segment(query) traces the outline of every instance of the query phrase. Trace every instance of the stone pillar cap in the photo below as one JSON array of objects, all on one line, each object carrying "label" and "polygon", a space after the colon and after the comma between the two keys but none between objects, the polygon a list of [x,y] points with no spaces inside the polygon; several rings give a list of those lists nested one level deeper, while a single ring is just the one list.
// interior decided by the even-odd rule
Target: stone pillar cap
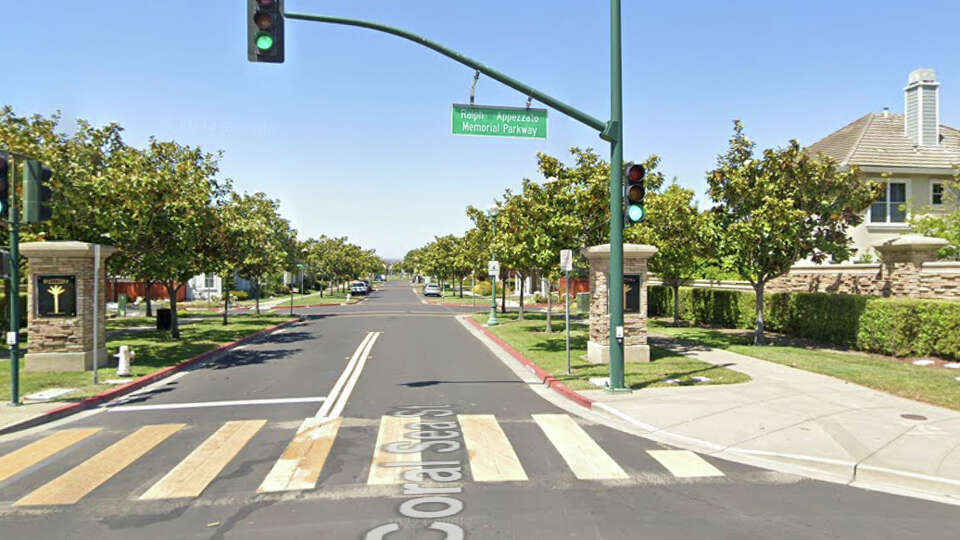
[{"label": "stone pillar cap", "polygon": [[946,239],[934,237],[929,237],[917,234],[907,234],[875,244],[874,248],[881,251],[898,251],[921,250],[937,249],[950,244]]},{"label": "stone pillar cap", "polygon": [[[624,258],[649,258],[658,252],[657,248],[651,245],[631,244],[624,244],[623,247]],[[596,259],[608,257],[610,252],[610,243],[582,249],[581,252],[587,259]]]},{"label": "stone pillar cap", "polygon": [[[20,253],[28,258],[32,256],[61,257],[93,257],[95,244],[76,241],[50,241],[46,242],[26,242],[19,245]],[[118,250],[113,246],[101,245],[100,255],[102,259],[108,257]]]}]

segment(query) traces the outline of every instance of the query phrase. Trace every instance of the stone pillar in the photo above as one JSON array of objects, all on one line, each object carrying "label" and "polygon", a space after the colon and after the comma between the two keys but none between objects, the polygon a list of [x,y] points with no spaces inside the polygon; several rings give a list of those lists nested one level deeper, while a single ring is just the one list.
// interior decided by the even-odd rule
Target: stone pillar
[{"label": "stone pillar", "polygon": [[922,283],[921,274],[923,263],[936,260],[936,251],[950,243],[945,239],[914,234],[908,234],[879,243],[873,246],[881,254],[883,285],[879,293],[885,296],[920,296]]},{"label": "stone pillar", "polygon": [[[101,366],[107,363],[105,343],[105,259],[117,250],[111,246],[100,246],[99,276],[94,277],[94,244],[70,241],[24,243],[20,245],[20,253],[27,257],[29,262],[27,307],[28,319],[28,352],[24,359],[26,371],[73,371],[92,370],[94,348],[99,350],[98,358]],[[98,302],[98,336],[93,337],[93,301]],[[99,279],[97,299],[93,298],[94,280]]]},{"label": "stone pillar", "polygon": [[[649,245],[624,244],[623,249],[624,262],[625,294],[624,311],[624,362],[650,362],[650,352],[647,343],[647,260],[657,252],[657,248]],[[608,297],[609,263],[610,248],[609,243],[584,249],[582,253],[590,262],[590,328],[588,341],[587,360],[593,364],[609,363],[609,330]]]}]

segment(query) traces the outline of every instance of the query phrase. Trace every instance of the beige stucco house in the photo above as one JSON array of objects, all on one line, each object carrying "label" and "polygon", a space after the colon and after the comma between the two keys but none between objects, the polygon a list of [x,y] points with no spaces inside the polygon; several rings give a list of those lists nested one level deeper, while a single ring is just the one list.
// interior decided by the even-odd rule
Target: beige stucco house
[{"label": "beige stucco house", "polygon": [[885,184],[884,195],[866,210],[864,223],[852,229],[850,234],[857,248],[857,257],[871,252],[874,245],[909,231],[908,216],[929,207],[936,211],[947,203],[943,193],[960,167],[960,130],[940,124],[939,87],[933,69],[917,69],[910,73],[904,92],[904,114],[892,114],[886,109],[881,113],[869,113],[810,146],[808,151],[832,156],[842,167],[857,165],[863,177]]}]

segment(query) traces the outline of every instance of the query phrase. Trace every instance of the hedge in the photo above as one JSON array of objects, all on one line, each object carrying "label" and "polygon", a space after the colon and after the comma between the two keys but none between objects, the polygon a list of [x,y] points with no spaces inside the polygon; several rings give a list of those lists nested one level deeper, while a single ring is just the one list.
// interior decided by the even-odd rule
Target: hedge
[{"label": "hedge", "polygon": [[[765,328],[779,333],[857,349],[899,356],[932,355],[947,358],[960,358],[960,302],[950,301],[887,298],[821,293],[775,293],[764,295]],[[731,328],[755,328],[755,293],[681,287],[679,293],[681,318],[701,324]],[[648,288],[648,315],[673,317],[673,291],[670,287],[655,286]]]},{"label": "hedge", "polygon": [[[9,329],[9,305],[7,301],[7,297],[4,294],[0,293],[0,328],[4,333]],[[26,293],[20,293],[19,297],[20,303],[19,302],[20,328],[25,328],[27,325],[27,298]]]}]

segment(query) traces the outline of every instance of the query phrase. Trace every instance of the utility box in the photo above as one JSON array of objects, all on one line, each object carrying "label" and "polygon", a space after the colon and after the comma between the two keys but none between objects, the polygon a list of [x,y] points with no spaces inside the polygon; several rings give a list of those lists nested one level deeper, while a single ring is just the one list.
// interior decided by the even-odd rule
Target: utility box
[{"label": "utility box", "polygon": [[578,313],[582,315],[589,313],[590,298],[590,294],[586,292],[576,293],[576,308]]},{"label": "utility box", "polygon": [[157,330],[170,330],[172,327],[172,318],[171,309],[167,308],[161,308],[156,310],[157,316],[156,314]]}]

